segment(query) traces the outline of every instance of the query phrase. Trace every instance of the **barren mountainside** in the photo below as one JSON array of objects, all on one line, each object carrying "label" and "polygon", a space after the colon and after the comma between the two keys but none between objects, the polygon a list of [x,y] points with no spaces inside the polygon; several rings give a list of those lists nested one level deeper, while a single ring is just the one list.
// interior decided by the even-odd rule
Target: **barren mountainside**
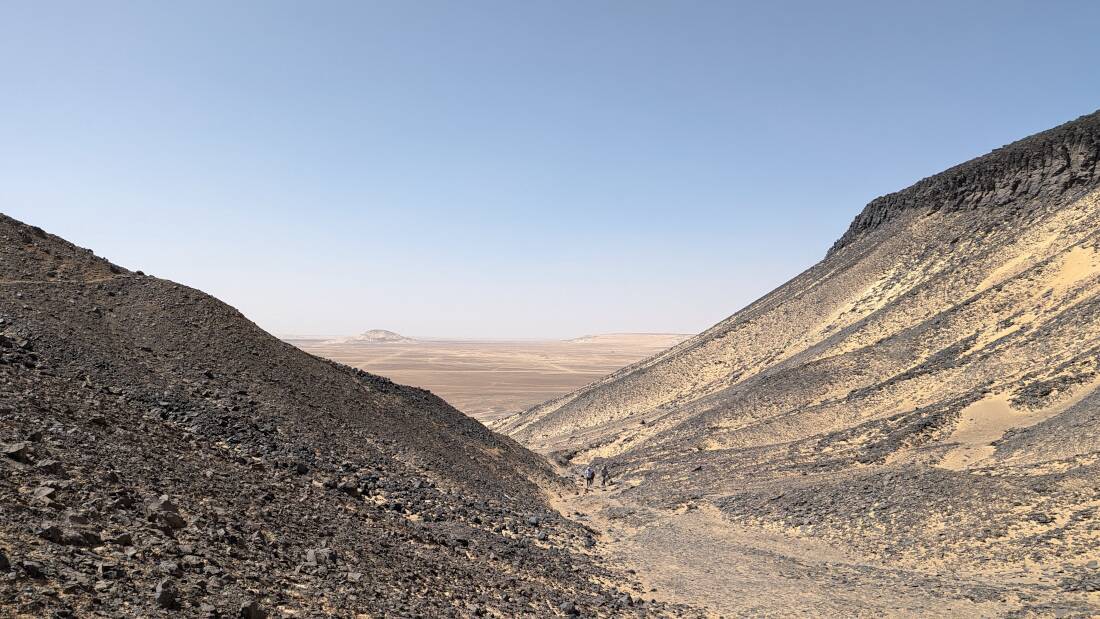
[{"label": "barren mountainside", "polygon": [[196,290],[118,267],[44,231],[0,215],[0,556],[0,616],[153,616],[174,611],[189,616],[431,616],[541,616],[582,611],[596,615],[675,611],[632,596],[622,578],[587,557],[594,533],[560,517],[545,504],[544,491],[561,485],[542,459],[458,412],[432,394],[308,355],[262,331],[232,308]]},{"label": "barren mountainside", "polygon": [[623,500],[672,508],[698,502],[719,508],[726,522],[842,544],[898,567],[931,573],[958,568],[995,584],[988,594],[1006,605],[998,612],[1024,612],[1050,595],[1064,602],[1068,614],[1099,611],[1100,553],[1100,287],[1100,113],[1095,113],[996,150],[870,203],[821,262],[700,335],[568,395],[494,423],[494,427],[535,448],[578,462],[610,458],[628,480]]}]

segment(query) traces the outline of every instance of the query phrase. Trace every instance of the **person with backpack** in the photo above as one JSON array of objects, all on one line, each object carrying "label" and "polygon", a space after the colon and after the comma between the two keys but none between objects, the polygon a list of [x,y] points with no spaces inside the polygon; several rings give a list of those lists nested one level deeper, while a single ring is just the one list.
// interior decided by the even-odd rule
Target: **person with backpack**
[{"label": "person with backpack", "polygon": [[585,491],[586,493],[591,486],[595,476],[595,471],[591,465],[587,465],[583,471],[583,475],[585,480]]},{"label": "person with backpack", "polygon": [[606,487],[610,482],[610,467],[608,462],[604,462],[600,468],[601,483],[601,487]]}]

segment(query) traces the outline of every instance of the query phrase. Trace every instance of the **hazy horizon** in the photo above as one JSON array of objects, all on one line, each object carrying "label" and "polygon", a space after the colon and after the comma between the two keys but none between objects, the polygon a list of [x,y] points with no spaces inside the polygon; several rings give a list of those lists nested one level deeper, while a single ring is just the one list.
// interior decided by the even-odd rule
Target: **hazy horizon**
[{"label": "hazy horizon", "polygon": [[6,3],[0,10],[0,139],[0,211],[93,250],[122,265],[193,286],[225,300],[273,334],[348,335],[379,327],[412,336],[475,339],[561,339],[612,332],[698,333],[815,263],[868,201],[1009,142],[1100,108],[1100,84],[1091,78],[1100,6],[1092,3],[965,5],[944,1],[892,7],[870,2],[766,6],[719,3],[329,3],[320,11],[289,3],[90,4]]},{"label": "hazy horizon", "polygon": [[664,336],[673,335],[692,336],[696,333],[654,332],[620,332],[584,333],[562,338],[532,337],[469,337],[449,336],[445,334],[425,334],[403,333],[397,332],[391,329],[373,327],[353,333],[281,333],[275,332],[271,334],[285,340],[303,339],[342,338],[358,335],[366,331],[379,329],[394,332],[401,336],[414,340],[446,342],[451,341],[466,342],[522,342],[526,341],[535,342],[558,341],[594,336],[637,335],[652,336]]}]

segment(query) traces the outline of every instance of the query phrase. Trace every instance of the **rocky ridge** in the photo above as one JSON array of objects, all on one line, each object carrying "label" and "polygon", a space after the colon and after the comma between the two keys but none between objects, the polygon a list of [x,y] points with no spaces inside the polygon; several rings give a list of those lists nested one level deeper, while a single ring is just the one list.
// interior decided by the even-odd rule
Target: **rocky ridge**
[{"label": "rocky ridge", "polygon": [[1078,196],[1096,183],[1100,158],[1100,115],[1094,113],[1010,144],[923,180],[904,190],[875,199],[854,219],[849,228],[830,250],[830,254],[850,244],[861,235],[876,229],[909,211],[918,210],[928,214],[943,210],[951,211],[987,208],[1012,209],[1022,213],[1037,204],[1051,205]]}]

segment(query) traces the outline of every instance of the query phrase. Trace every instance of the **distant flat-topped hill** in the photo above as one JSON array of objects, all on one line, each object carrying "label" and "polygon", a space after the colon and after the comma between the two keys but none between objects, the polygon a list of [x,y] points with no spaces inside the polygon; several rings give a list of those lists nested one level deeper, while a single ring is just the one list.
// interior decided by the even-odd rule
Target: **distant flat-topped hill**
[{"label": "distant flat-topped hill", "polygon": [[372,329],[351,337],[332,339],[328,343],[334,344],[383,344],[416,342],[413,338],[409,338],[392,331],[381,329]]},{"label": "distant flat-topped hill", "polygon": [[663,333],[610,333],[604,334],[587,335],[567,340],[568,343],[581,344],[634,345],[638,344],[653,345],[663,344],[670,347],[680,343],[693,336],[686,334]]}]

